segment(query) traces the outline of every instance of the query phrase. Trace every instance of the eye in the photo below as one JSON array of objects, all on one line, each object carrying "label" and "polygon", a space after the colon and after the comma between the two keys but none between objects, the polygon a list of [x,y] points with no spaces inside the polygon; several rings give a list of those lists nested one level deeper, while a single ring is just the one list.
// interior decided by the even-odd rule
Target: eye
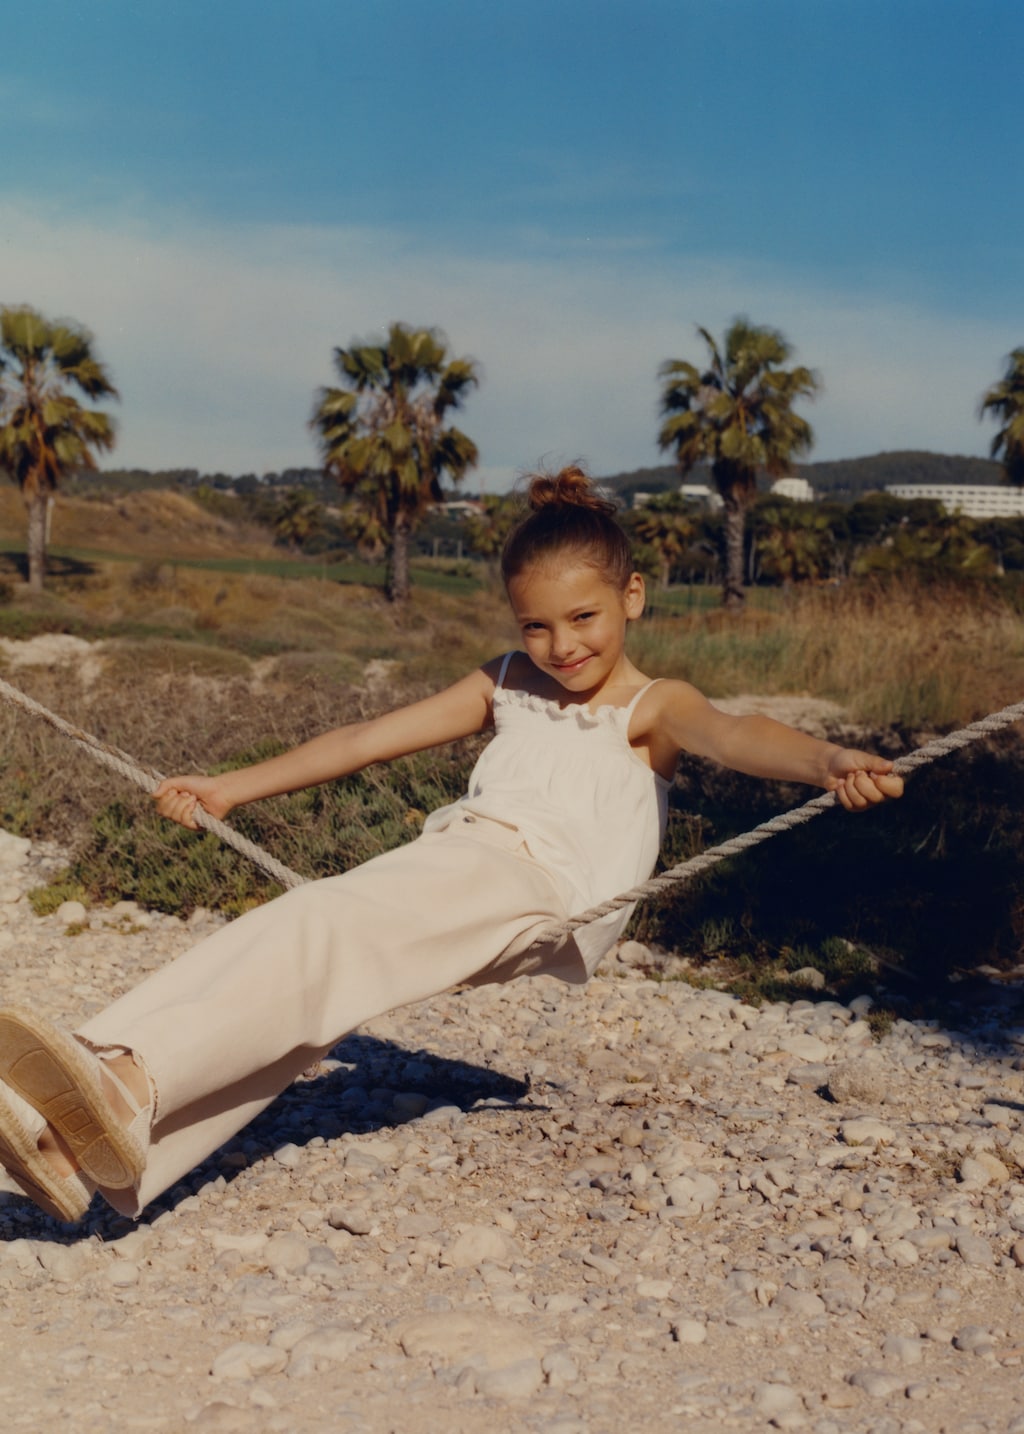
[{"label": "eye", "polygon": [[575,622],[584,622],[592,619],[595,615],[595,613],[591,611],[586,611],[576,615]]}]

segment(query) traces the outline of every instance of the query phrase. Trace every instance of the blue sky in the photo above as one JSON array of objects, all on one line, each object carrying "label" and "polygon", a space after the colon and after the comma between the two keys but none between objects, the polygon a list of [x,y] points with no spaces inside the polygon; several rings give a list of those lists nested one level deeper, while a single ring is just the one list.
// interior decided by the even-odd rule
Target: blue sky
[{"label": "blue sky", "polygon": [[903,447],[983,454],[994,430],[977,420],[977,400],[1024,338],[1024,6],[1013,0],[353,0],[36,0],[5,15],[0,67],[4,154],[0,172],[0,302],[29,304],[88,325],[121,393],[118,445],[110,464],[260,472],[317,461],[306,425],[316,387],[331,380],[332,348],[377,335],[391,319],[442,327],[455,351],[478,359],[484,379],[459,421],[479,444],[483,483],[496,490],[536,463],[583,457],[597,475],[657,462],[657,366],[668,357],[700,358],[697,323],[719,333],[736,314],[780,328],[824,385],[808,414],[818,438],[812,457],[839,458]]}]

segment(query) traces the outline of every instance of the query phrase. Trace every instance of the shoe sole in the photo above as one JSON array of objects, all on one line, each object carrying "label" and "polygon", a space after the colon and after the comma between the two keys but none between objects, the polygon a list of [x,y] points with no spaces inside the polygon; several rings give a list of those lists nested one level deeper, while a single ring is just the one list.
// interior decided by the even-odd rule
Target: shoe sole
[{"label": "shoe sole", "polygon": [[81,1171],[98,1186],[113,1189],[129,1188],[138,1182],[146,1157],[137,1140],[119,1123],[104,1094],[96,1060],[75,1038],[34,1013],[15,1006],[0,1011],[0,1077],[38,1112],[69,1147]]},{"label": "shoe sole", "polygon": [[91,1205],[91,1194],[78,1176],[61,1177],[49,1164],[39,1150],[36,1142],[0,1090],[0,1163],[26,1196],[47,1214],[62,1222],[73,1222],[81,1219]]}]

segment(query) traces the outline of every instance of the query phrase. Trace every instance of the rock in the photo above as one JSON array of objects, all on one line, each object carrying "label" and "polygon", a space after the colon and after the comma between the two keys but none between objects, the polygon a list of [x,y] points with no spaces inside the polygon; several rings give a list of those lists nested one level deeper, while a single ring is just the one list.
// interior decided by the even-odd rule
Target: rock
[{"label": "rock", "polygon": [[310,1246],[306,1239],[294,1234],[282,1232],[269,1236],[263,1251],[262,1258],[267,1267],[273,1271],[285,1274],[295,1273],[304,1269],[310,1261]]},{"label": "rock", "polygon": [[904,1392],[907,1381],[903,1376],[886,1371],[871,1369],[863,1369],[854,1372],[847,1377],[847,1382],[852,1386],[861,1390],[871,1398],[884,1399]]},{"label": "rock", "polygon": [[365,1210],[357,1208],[348,1208],[338,1205],[332,1205],[328,1214],[328,1222],[333,1229],[346,1231],[357,1236],[367,1235],[371,1230],[373,1225],[371,1217]]},{"label": "rock", "polygon": [[954,1246],[966,1265],[981,1268],[989,1267],[995,1263],[995,1256],[991,1245],[984,1237],[968,1231],[958,1231],[955,1237]]},{"label": "rock", "polygon": [[542,1370],[547,1384],[554,1389],[566,1388],[577,1383],[580,1377],[579,1367],[575,1360],[564,1350],[555,1350],[545,1355],[541,1362]]},{"label": "rock", "polygon": [[850,1146],[867,1146],[871,1148],[891,1144],[895,1138],[895,1132],[890,1125],[871,1117],[859,1117],[841,1121],[840,1132],[843,1141]]},{"label": "rock", "polygon": [[789,980],[793,985],[806,987],[810,989],[819,990],[824,989],[827,983],[824,975],[818,968],[807,966],[798,969],[789,974]]},{"label": "rock", "polygon": [[117,1260],[106,1268],[105,1275],[107,1282],[115,1288],[128,1288],[138,1283],[140,1278],[140,1267],[130,1260]]},{"label": "rock", "polygon": [[62,903],[55,912],[56,920],[66,925],[82,925],[88,920],[88,914],[86,908],[82,902],[75,900],[69,900]]},{"label": "rock", "polygon": [[245,1431],[252,1429],[252,1412],[221,1401],[211,1401],[200,1408],[190,1420],[190,1424],[202,1429],[230,1431]]},{"label": "rock", "polygon": [[518,1257],[519,1252],[514,1240],[504,1231],[492,1226],[471,1226],[458,1235],[441,1253],[439,1263],[444,1266],[460,1269],[474,1268],[485,1262],[508,1266]]},{"label": "rock", "polygon": [[923,1345],[920,1338],[904,1336],[894,1334],[887,1336],[882,1345],[882,1353],[885,1358],[899,1363],[910,1364],[919,1363],[923,1357]]},{"label": "rock", "polygon": [[369,1335],[339,1325],[327,1325],[302,1337],[291,1350],[287,1365],[287,1372],[290,1377],[300,1378],[322,1373],[335,1365],[345,1363],[354,1352],[368,1343]]},{"label": "rock", "polygon": [[779,1290],[771,1302],[772,1308],[782,1312],[798,1316],[802,1319],[812,1319],[826,1313],[826,1305],[819,1295],[809,1290],[800,1290],[787,1286]]},{"label": "rock", "polygon": [[954,1348],[960,1351],[982,1355],[991,1352],[996,1345],[991,1331],[986,1327],[972,1324],[963,1327],[957,1331],[952,1340]]},{"label": "rock", "polygon": [[533,1356],[496,1368],[487,1368],[475,1371],[475,1381],[477,1393],[484,1397],[502,1400],[527,1398],[535,1394],[545,1382],[541,1361]]},{"label": "rock", "polygon": [[514,1321],[478,1311],[457,1311],[419,1316],[405,1322],[399,1327],[398,1338],[402,1348],[409,1357],[425,1356],[437,1358],[450,1365],[468,1365],[489,1369],[500,1369],[519,1362],[539,1359],[539,1354],[532,1341]]},{"label": "rock", "polygon": [[[85,1261],[77,1248],[58,1245],[42,1245],[37,1252],[40,1266],[57,1282],[71,1284],[77,1279],[83,1270]],[[135,1281],[129,1280],[129,1284]]]},{"label": "rock", "polygon": [[1005,1164],[989,1151],[982,1150],[963,1158],[958,1168],[958,1177],[962,1182],[979,1186],[983,1186],[993,1183],[1005,1184],[1010,1178],[1010,1172]]},{"label": "rock", "polygon": [[684,1345],[696,1345],[703,1344],[708,1338],[707,1324],[699,1320],[690,1318],[684,1318],[673,1322],[670,1328],[673,1339],[678,1343]]},{"label": "rock", "polygon": [[672,1209],[671,1213],[680,1217],[693,1216],[708,1212],[714,1209],[720,1197],[720,1187],[713,1177],[703,1174],[690,1176],[681,1176],[670,1181],[666,1186],[668,1202]]},{"label": "rock", "polygon": [[824,1062],[830,1053],[830,1047],[823,1041],[811,1035],[804,1033],[799,1033],[794,1035],[784,1036],[779,1040],[779,1050],[785,1053],[793,1055],[801,1060],[813,1063]]},{"label": "rock", "polygon": [[284,1350],[248,1342],[239,1342],[230,1346],[218,1355],[213,1362],[210,1372],[214,1379],[247,1380],[282,1371],[288,1362],[288,1355]]},{"label": "rock", "polygon": [[632,968],[642,967],[647,968],[655,964],[654,958],[649,948],[640,942],[629,940],[620,943],[616,950],[615,959],[619,964]]},{"label": "rock", "polygon": [[753,1395],[753,1407],[760,1414],[770,1419],[780,1415],[803,1410],[803,1401],[799,1393],[788,1384],[764,1382],[758,1385]]},{"label": "rock", "polygon": [[888,1081],[884,1067],[881,1062],[864,1057],[856,1060],[844,1060],[831,1067],[828,1076],[828,1089],[830,1097],[839,1104],[853,1104],[876,1106],[885,1102],[888,1097]]}]

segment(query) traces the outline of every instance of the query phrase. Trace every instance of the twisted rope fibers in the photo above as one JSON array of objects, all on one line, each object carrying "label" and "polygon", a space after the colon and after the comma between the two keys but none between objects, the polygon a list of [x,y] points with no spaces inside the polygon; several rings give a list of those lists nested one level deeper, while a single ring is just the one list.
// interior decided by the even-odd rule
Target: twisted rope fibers
[{"label": "twisted rope fibers", "polygon": [[[649,896],[658,894],[670,887],[692,879],[719,862],[757,845],[774,836],[811,820],[838,803],[834,792],[824,792],[798,807],[769,819],[751,830],[715,845],[621,894],[572,917],[558,926],[546,929],[525,949],[530,950],[559,940],[579,928]],[[894,772],[903,775],[1024,719],[1024,701],[1006,707],[946,736],[936,738],[894,761]]]},{"label": "twisted rope fibers", "polygon": [[[117,772],[151,795],[163,778],[155,768],[141,766],[130,755],[71,724],[5,681],[0,680],[0,696],[14,705],[44,721],[102,764]],[[259,866],[281,885],[289,889],[306,883],[308,879],[295,872],[231,827],[207,813],[197,804],[194,817],[198,825],[214,834]]]},{"label": "twisted rope fibers", "polygon": [[[835,794],[828,791],[743,833],[712,847],[618,895],[540,933],[527,950],[558,941],[580,927],[670,887],[692,879],[719,862],[755,846],[776,835],[809,821],[837,804]],[[0,697],[40,719],[104,764],[152,795],[163,776],[153,768],[140,766],[129,754],[76,727],[0,678]],[[950,734],[935,739],[895,760],[894,769],[901,776],[1024,719],[1024,701],[1008,706]],[[198,824],[247,857],[288,890],[307,883],[308,879],[283,864],[247,838],[197,805],[194,817]]]}]

